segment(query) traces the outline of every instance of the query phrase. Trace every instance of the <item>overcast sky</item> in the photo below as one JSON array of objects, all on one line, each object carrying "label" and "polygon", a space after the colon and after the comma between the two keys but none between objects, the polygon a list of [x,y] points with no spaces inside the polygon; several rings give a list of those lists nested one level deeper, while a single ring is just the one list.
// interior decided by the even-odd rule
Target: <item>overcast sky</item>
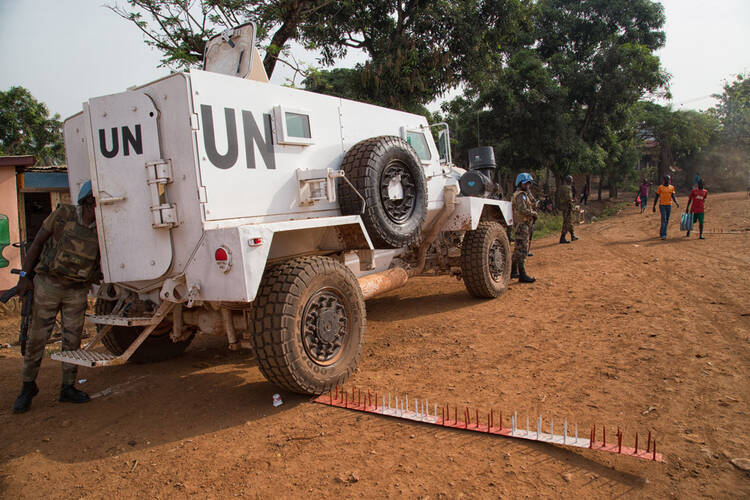
[{"label": "overcast sky", "polygon": [[[81,103],[91,97],[120,92],[133,85],[145,83],[168,73],[166,69],[157,67],[160,55],[143,44],[143,37],[136,27],[101,6],[113,0],[0,0],[0,90],[6,90],[15,85],[27,87],[37,99],[46,103],[52,112],[67,117],[81,110]],[[671,87],[674,108],[679,109],[706,109],[714,104],[711,94],[720,92],[724,81],[738,73],[748,73],[750,69],[750,0],[665,0],[667,44],[659,53],[663,65],[672,76]],[[272,81],[283,84],[292,74],[277,70]],[[308,55],[308,63],[315,64],[314,55]]]}]

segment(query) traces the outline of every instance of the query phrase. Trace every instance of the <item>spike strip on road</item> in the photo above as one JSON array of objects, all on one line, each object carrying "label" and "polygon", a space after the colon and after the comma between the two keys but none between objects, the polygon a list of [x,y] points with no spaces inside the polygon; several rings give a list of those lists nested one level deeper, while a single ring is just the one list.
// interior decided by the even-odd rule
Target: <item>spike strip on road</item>
[{"label": "spike strip on road", "polygon": [[[509,428],[503,426],[502,412],[499,413],[498,426],[495,426],[494,409],[487,413],[486,418],[487,424],[481,423],[486,419],[476,408],[473,413],[466,405],[460,415],[456,405],[451,412],[451,405],[441,406],[439,410],[437,403],[432,410],[426,400],[423,404],[418,404],[418,399],[414,399],[413,411],[408,406],[408,394],[403,398],[395,397],[391,407],[391,394],[378,401],[377,392],[375,398],[349,398],[348,392],[338,387],[314,399],[315,402],[331,406],[445,427],[578,448],[584,448],[658,462],[664,462],[663,454],[656,452],[656,441],[649,430],[646,449],[638,447],[638,433],[634,437],[634,448],[623,445],[624,435],[618,427],[614,442],[606,442],[606,427],[601,428],[601,441],[597,441],[598,434],[596,424],[592,427],[588,438],[579,437],[577,424],[571,426],[576,432],[572,435],[568,435],[568,420],[564,420],[564,435],[554,434],[554,425],[551,420],[550,432],[544,432],[543,427],[544,422],[540,414],[537,419],[533,428],[529,428],[529,419],[527,415],[525,429],[519,426],[517,412],[511,413]],[[352,388],[352,396],[357,393]]]}]

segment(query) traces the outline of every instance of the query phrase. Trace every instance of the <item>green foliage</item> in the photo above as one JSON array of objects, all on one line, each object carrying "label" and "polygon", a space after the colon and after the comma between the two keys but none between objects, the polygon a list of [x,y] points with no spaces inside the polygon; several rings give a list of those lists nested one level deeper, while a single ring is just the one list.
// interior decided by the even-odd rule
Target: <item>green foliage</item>
[{"label": "green foliage", "polygon": [[499,64],[500,47],[514,44],[524,20],[520,0],[418,0],[407,2],[394,2],[390,0],[371,0],[365,1],[331,2],[317,13],[324,22],[306,24],[301,30],[306,39],[322,52],[324,64],[331,65],[351,49],[362,49],[370,59],[359,68],[362,87],[372,100],[395,108],[404,109],[413,104],[425,104],[461,82],[472,81],[480,71],[485,71],[490,61]]},{"label": "green foliage", "polygon": [[335,2],[327,0],[296,0],[292,1],[258,0],[251,2],[244,0],[126,0],[127,7],[112,4],[106,6],[121,17],[135,24],[145,36],[145,42],[163,53],[162,65],[177,70],[185,70],[202,65],[204,49],[207,40],[227,29],[248,22],[255,22],[258,30],[256,37],[265,47],[266,52],[263,63],[266,73],[271,76],[278,60],[282,59],[288,64],[293,65],[283,57],[289,42],[294,40],[305,42],[300,36],[300,29],[307,23],[315,23],[323,21],[317,14],[321,8]]},{"label": "green foliage", "polygon": [[604,207],[599,217],[599,220],[603,220],[607,218],[612,216],[617,215],[630,203],[626,202],[619,202],[621,203],[608,204]]},{"label": "green foliage", "polygon": [[0,155],[34,155],[38,163],[48,165],[57,165],[64,162],[64,149],[62,135],[62,125],[57,114],[50,118],[47,106],[36,100],[28,90],[23,87],[15,86],[4,92],[0,92]]},{"label": "green foliage", "polygon": [[357,69],[359,89],[353,94],[367,96],[367,100],[399,109],[408,109],[423,105],[458,84],[478,78],[478,74],[500,63],[498,48],[515,44],[522,25],[528,21],[521,0],[417,0],[397,3],[391,0],[303,0],[287,1],[269,0],[250,2],[235,0],[127,0],[128,8],[109,6],[112,11],[135,24],[146,35],[146,43],[164,53],[162,64],[179,70],[193,67],[201,63],[205,41],[225,28],[252,20],[258,25],[258,37],[266,50],[264,66],[270,76],[278,59],[306,74],[283,54],[292,40],[308,48],[320,50],[323,64],[331,66],[353,48],[364,51],[369,59]]},{"label": "green foliage", "polygon": [[742,150],[747,154],[750,154],[750,79],[740,74],[736,76],[733,82],[725,84],[722,94],[713,95],[720,101],[713,111],[721,124],[721,139],[723,144]]},{"label": "green foliage", "polygon": [[557,234],[559,235],[562,229],[562,215],[549,213],[540,213],[538,218],[534,226],[534,230],[532,238],[534,240],[542,238],[551,234]]},{"label": "green foliage", "polygon": [[632,171],[636,163],[636,144],[633,138],[634,122],[631,111],[634,104],[645,94],[658,92],[668,80],[653,52],[664,44],[662,5],[648,0],[541,0],[527,5],[529,24],[518,23],[529,31],[518,36],[518,45],[509,47],[502,56],[502,64],[491,78],[481,80],[473,79],[468,95],[442,106],[450,124],[456,123],[455,142],[461,153],[480,142],[494,147],[502,175],[510,178],[517,172],[550,169],[557,179],[569,174],[585,172],[608,176],[615,184],[627,176],[622,171],[625,166]]}]

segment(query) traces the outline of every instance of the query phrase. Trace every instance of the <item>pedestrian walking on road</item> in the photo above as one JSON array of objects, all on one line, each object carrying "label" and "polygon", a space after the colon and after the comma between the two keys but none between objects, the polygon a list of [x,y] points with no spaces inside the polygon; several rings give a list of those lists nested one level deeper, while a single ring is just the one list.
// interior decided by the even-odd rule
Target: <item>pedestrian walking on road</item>
[{"label": "pedestrian walking on road", "polygon": [[646,211],[649,189],[651,183],[644,178],[643,178],[641,183],[639,189],[638,197],[640,198],[640,213],[642,214]]},{"label": "pedestrian walking on road", "polygon": [[527,173],[522,173],[517,176],[515,181],[516,189],[512,198],[513,219],[515,236],[515,244],[512,259],[512,269],[511,278],[519,278],[519,282],[526,283],[531,283],[537,280],[526,274],[525,265],[525,260],[527,256],[531,225],[537,220],[537,213],[534,209],[529,196],[529,190],[533,179],[531,175]]},{"label": "pedestrian walking on road", "polygon": [[[691,191],[686,208],[686,213],[692,214],[693,218],[693,223],[697,221],[699,222],[699,239],[705,239],[703,235],[704,225],[704,218],[705,202],[708,192],[704,188],[703,180],[698,180],[697,187]],[[687,230],[686,237],[690,236],[690,230]]]},{"label": "pedestrian walking on road", "polygon": [[564,179],[558,190],[558,206],[561,212],[563,220],[561,236],[559,242],[561,244],[566,244],[571,243],[566,238],[567,233],[569,232],[571,236],[571,241],[579,239],[575,236],[572,221],[573,200],[572,196],[571,187],[573,180],[572,176],[567,176]]},{"label": "pedestrian walking on road", "polygon": [[660,239],[665,240],[667,236],[667,231],[669,219],[671,214],[672,202],[679,208],[679,204],[676,199],[674,186],[671,185],[671,179],[669,175],[665,175],[663,184],[658,187],[656,191],[656,196],[654,200],[653,211],[655,213],[657,201],[659,205],[661,218],[660,233]]},{"label": "pedestrian walking on road", "polygon": [[[88,290],[91,284],[98,280],[100,274],[99,251],[95,215],[95,199],[92,193],[91,181],[87,181],[80,189],[77,207],[70,205],[59,205],[45,220],[28,251],[18,283],[19,296],[23,296],[33,289],[32,321],[23,362],[22,377],[22,389],[13,406],[14,413],[23,413],[29,409],[33,398],[39,391],[35,382],[43,357],[47,341],[55,324],[56,314],[61,313],[63,351],[77,350],[80,346],[86,311]],[[89,401],[89,395],[74,387],[78,366],[62,362],[62,382],[59,400],[63,402],[83,403]],[[35,274],[32,283],[31,274]]]}]

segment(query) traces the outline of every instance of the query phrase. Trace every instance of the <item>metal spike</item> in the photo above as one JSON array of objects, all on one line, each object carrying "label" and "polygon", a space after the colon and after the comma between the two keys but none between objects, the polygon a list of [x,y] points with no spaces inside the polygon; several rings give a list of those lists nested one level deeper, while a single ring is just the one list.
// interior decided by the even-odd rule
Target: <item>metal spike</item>
[{"label": "metal spike", "polygon": [[553,440],[554,438],[554,419],[555,418],[551,417],[550,440]]},{"label": "metal spike", "polygon": [[575,443],[579,442],[578,441],[578,425],[576,422],[575,427]]},{"label": "metal spike", "polygon": [[565,417],[564,422],[563,445],[564,444],[566,444],[567,437],[568,427],[567,417]]},{"label": "metal spike", "polygon": [[388,409],[391,409],[391,394],[389,391],[388,396]]},{"label": "metal spike", "polygon": [[537,420],[537,440],[539,440],[541,423],[541,415],[540,415]]},{"label": "metal spike", "polygon": [[526,419],[526,435],[529,435],[530,429],[529,421],[529,417],[527,414]]}]

